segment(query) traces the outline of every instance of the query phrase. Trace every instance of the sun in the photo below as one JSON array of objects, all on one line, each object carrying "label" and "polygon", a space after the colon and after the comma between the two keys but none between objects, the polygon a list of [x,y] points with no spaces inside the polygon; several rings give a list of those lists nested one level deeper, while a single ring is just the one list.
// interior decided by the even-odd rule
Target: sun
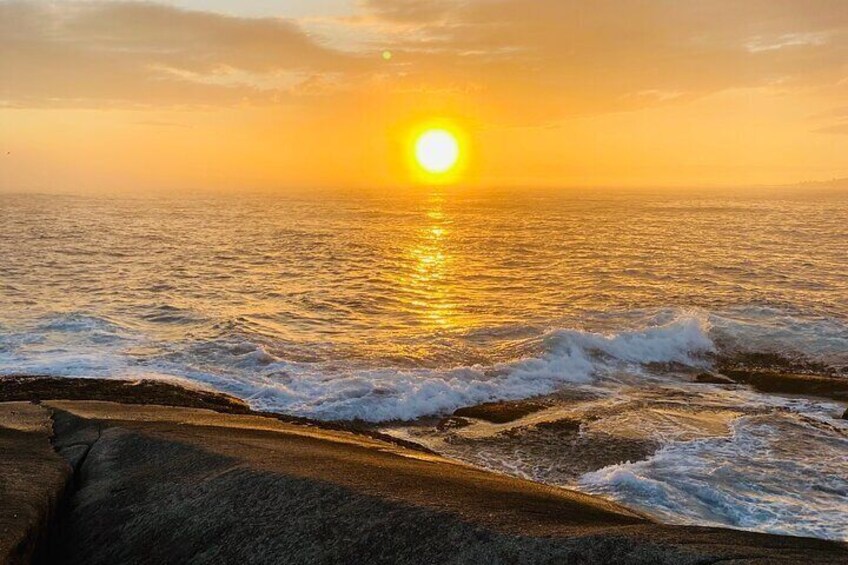
[{"label": "sun", "polygon": [[457,164],[460,158],[460,145],[456,136],[448,130],[442,129],[429,129],[420,134],[415,141],[414,152],[416,161],[423,170],[432,175],[442,175],[451,171]]}]

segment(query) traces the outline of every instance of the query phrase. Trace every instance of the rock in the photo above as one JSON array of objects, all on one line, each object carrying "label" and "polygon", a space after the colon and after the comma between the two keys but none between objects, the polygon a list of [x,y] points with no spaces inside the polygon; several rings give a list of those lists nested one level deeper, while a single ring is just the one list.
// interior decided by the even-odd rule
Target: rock
[{"label": "rock", "polygon": [[557,432],[570,432],[574,433],[579,432],[582,424],[581,420],[570,418],[562,418],[557,420],[538,423],[534,427],[539,430],[547,430]]},{"label": "rock", "polygon": [[[0,561],[17,565],[35,560],[62,564],[165,563],[222,564],[307,563],[486,563],[490,562],[685,563],[728,561],[767,563],[844,563],[848,558],[848,545],[839,542],[710,528],[662,525],[612,502],[576,492],[491,473],[354,432],[290,423],[258,413],[227,414],[204,409],[107,402],[44,400],[41,406],[17,402],[0,405]],[[73,461],[78,470],[70,481],[70,466],[50,447],[51,430],[55,449]],[[65,500],[60,524],[48,538],[61,499]],[[571,434],[577,422],[560,421],[557,429]]]},{"label": "rock", "polygon": [[71,499],[61,536],[53,544],[62,563],[94,565],[141,561],[161,563],[331,563],[374,562],[409,564],[428,563],[538,562],[690,563],[755,558],[761,562],[837,562],[848,557],[844,544],[709,528],[693,528],[658,525],[617,505],[587,495],[486,472],[354,434],[293,426],[271,418],[213,413],[203,410],[77,402],[44,402],[54,410],[60,437],[96,438],[79,472],[78,489]]},{"label": "rock", "polygon": [[453,415],[457,416],[477,419],[498,424],[512,422],[532,413],[539,411],[547,407],[545,404],[531,401],[523,401],[519,402],[498,402],[486,403],[475,406],[461,408],[455,411]]},{"label": "rock", "polygon": [[[71,499],[61,538],[54,544],[64,563],[109,564],[131,561],[134,555],[158,563],[275,563],[310,563],[315,562],[474,563],[484,554],[515,560],[548,557],[564,561],[578,556],[611,557],[627,560],[634,550],[631,542],[602,535],[599,539],[544,539],[578,526],[581,532],[602,531],[651,524],[645,519],[617,505],[588,496],[489,473],[350,433],[303,429],[269,418],[217,414],[199,410],[66,401],[44,402],[56,411],[57,445],[93,440],[79,474],[78,490]],[[636,551],[651,562],[666,562],[687,552],[648,542]]]},{"label": "rock", "polygon": [[464,418],[452,416],[442,419],[436,426],[437,430],[442,431],[448,431],[454,429],[460,429],[471,425],[473,423],[468,420]]},{"label": "rock", "polygon": [[[586,420],[566,417],[550,421],[511,426],[494,434],[465,434],[449,438],[452,444],[469,453],[483,453],[492,461],[507,461],[519,454],[524,461],[552,461],[550,471],[559,481],[576,483],[582,475],[612,465],[645,460],[662,448],[659,442],[650,439],[593,431],[589,425],[580,433]],[[514,468],[520,472],[532,472],[520,462]]]},{"label": "rock", "polygon": [[49,439],[52,431],[50,413],[45,409],[30,403],[17,402],[0,404],[0,563],[22,564],[44,560],[48,535],[58,513],[58,509],[67,487],[71,473],[69,466],[51,447]]},{"label": "rock", "polygon": [[116,400],[128,404],[154,404],[203,408],[230,413],[247,413],[251,410],[244,401],[230,396],[214,392],[201,390],[192,390],[167,382],[155,380],[119,380],[59,377],[21,376],[0,376],[0,402],[17,401],[38,401],[51,399]]},{"label": "rock", "polygon": [[709,384],[723,384],[728,385],[737,384],[733,380],[719,373],[704,372],[699,374],[695,378],[695,382]]},{"label": "rock", "polygon": [[790,373],[770,371],[726,369],[722,373],[738,383],[747,384],[761,392],[785,394],[792,394],[828,398],[841,401],[848,401],[848,377],[823,375]]},{"label": "rock", "polygon": [[842,419],[848,420],[848,409],[846,409],[842,416]]}]

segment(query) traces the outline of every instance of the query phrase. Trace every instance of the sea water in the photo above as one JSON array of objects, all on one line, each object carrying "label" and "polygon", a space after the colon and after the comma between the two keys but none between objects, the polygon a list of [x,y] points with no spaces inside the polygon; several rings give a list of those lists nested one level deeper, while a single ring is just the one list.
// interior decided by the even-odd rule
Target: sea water
[{"label": "sea water", "polygon": [[[449,456],[487,468],[606,496],[671,523],[702,524],[848,540],[848,424],[839,418],[846,403],[757,393],[749,388],[692,383],[692,375],[726,360],[758,355],[782,370],[814,370],[848,378],[848,192],[841,190],[465,190],[442,188],[375,191],[173,196],[110,196],[0,195],[0,374],[36,374],[120,378],[170,378],[240,396],[257,408],[322,419],[361,419],[423,442]],[[522,400],[542,396],[551,400],[542,412],[506,426],[477,425],[450,435],[415,423],[447,415],[458,408],[496,400]],[[633,451],[634,458],[575,472],[575,442],[591,450],[593,437]],[[573,416],[583,420],[579,433],[558,434],[542,424]]]}]

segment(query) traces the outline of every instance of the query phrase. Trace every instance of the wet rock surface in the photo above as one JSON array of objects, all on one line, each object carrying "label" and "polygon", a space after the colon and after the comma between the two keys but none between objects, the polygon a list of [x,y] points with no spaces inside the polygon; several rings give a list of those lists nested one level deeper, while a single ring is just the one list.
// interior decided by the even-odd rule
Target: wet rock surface
[{"label": "wet rock surface", "polygon": [[227,413],[247,413],[251,411],[246,403],[228,395],[196,389],[188,389],[168,382],[156,380],[112,380],[62,377],[20,376],[2,376],[0,380],[0,402],[19,401],[38,401],[50,399],[89,400],[115,400],[127,404],[150,404],[204,408]]},{"label": "wet rock surface", "polygon": [[523,401],[519,402],[496,402],[461,408],[454,412],[454,416],[468,418],[473,418],[483,420],[492,423],[507,423],[516,420],[545,408],[546,404],[530,401]]},{"label": "wet rock surface", "polygon": [[848,401],[848,377],[782,372],[763,370],[751,370],[725,369],[721,372],[737,383],[749,385],[758,391],[767,393],[790,394],[819,397],[842,401]]},{"label": "wet rock surface", "polygon": [[[848,555],[846,544],[709,528],[663,526],[595,497],[477,470],[424,453],[348,432],[295,425],[255,414],[222,414],[200,409],[79,401],[45,401],[38,405],[22,403],[0,404],[0,495],[0,547],[7,562],[24,563],[35,556],[52,563],[462,563],[711,563],[717,561],[843,563]],[[541,426],[537,433],[572,434],[578,424],[566,419]],[[67,488],[61,520],[55,509]],[[18,469],[15,481],[8,479],[8,469]]]},{"label": "wet rock surface", "polygon": [[[451,436],[445,441],[467,452],[486,454],[476,462],[489,468],[498,469],[501,461],[509,461],[512,468],[521,471],[523,476],[564,484],[574,481],[583,474],[611,465],[648,458],[660,447],[659,443],[650,439],[622,437],[608,433],[598,432],[581,433],[581,420],[564,418],[530,425],[511,428],[493,435],[478,437]],[[537,461],[548,461],[546,465],[540,466]]]},{"label": "wet rock surface", "polygon": [[718,384],[731,385],[736,384],[736,381],[718,373],[704,372],[696,375],[695,382],[709,384]]}]

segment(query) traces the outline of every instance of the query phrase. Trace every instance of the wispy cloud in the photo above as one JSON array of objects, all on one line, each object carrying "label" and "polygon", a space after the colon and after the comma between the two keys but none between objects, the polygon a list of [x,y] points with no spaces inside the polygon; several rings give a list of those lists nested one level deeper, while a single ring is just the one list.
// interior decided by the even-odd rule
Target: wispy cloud
[{"label": "wispy cloud", "polygon": [[[360,0],[358,15],[325,23],[326,29],[363,38],[353,49],[343,49],[306,30],[298,21],[275,18],[244,18],[144,2],[0,2],[0,45],[3,51],[3,100],[13,105],[160,104],[197,104],[278,103],[288,97],[315,93],[314,85],[335,86],[343,92],[380,85],[383,91],[479,92],[495,112],[529,121],[679,102],[726,89],[780,83],[783,87],[832,84],[844,75],[848,51],[848,8],[843,0],[751,0],[747,1],[643,0],[472,0],[461,2],[422,0]],[[386,47],[396,54],[388,66],[373,55]]]},{"label": "wispy cloud", "polygon": [[295,22],[274,18],[249,19],[181,9],[152,3],[119,2],[5,2],[0,5],[0,45],[2,49],[3,99],[12,104],[25,105],[105,103],[156,104],[216,104],[240,102],[246,98],[262,98],[270,90],[286,90],[312,73],[358,73],[368,69],[368,63],[363,57],[326,47],[307,35]]}]

